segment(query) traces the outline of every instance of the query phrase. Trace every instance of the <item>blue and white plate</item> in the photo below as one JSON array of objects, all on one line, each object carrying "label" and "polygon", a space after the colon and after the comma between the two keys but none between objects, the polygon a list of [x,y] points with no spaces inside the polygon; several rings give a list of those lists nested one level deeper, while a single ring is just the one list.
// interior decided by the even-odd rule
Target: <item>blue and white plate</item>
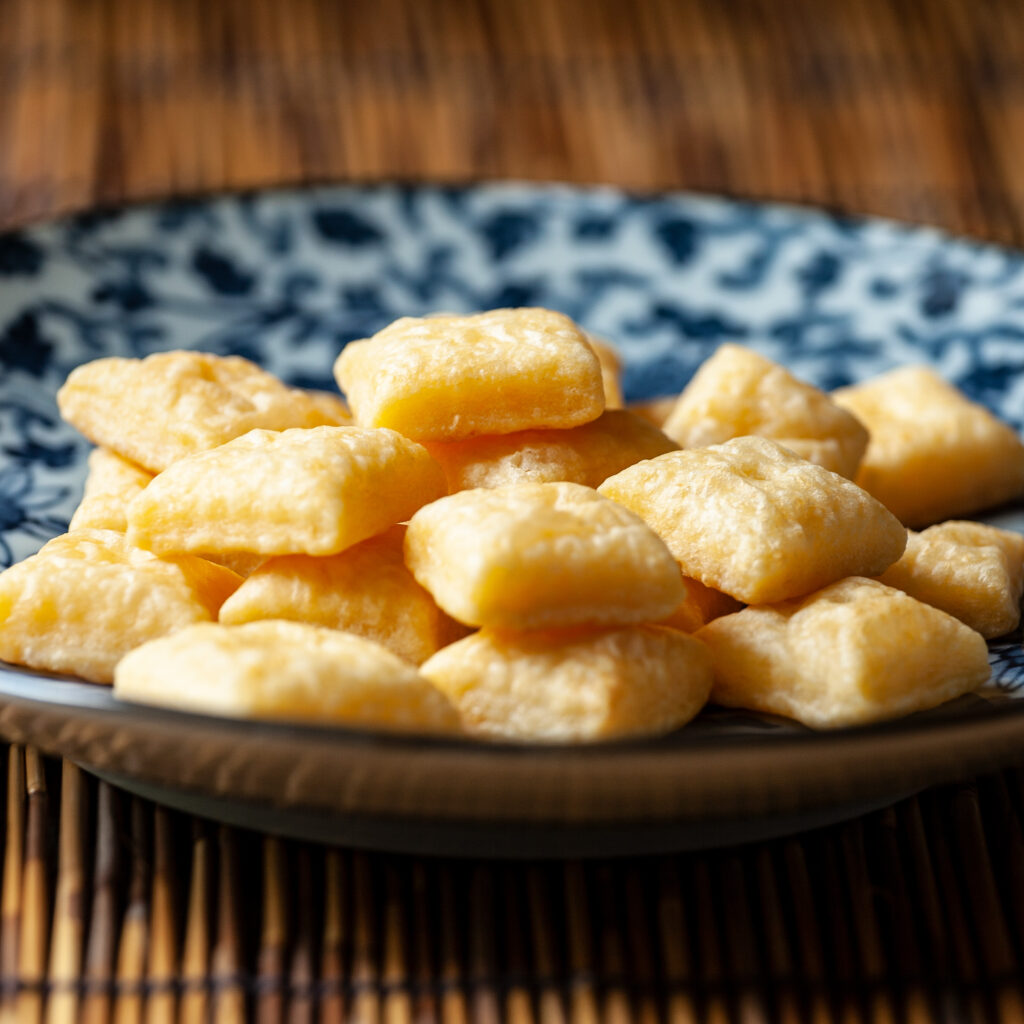
[{"label": "blue and white plate", "polygon": [[[72,367],[90,359],[187,347],[248,356],[296,385],[332,388],[330,368],[340,348],[403,315],[536,304],[561,310],[621,349],[628,400],[675,393],[722,341],[749,344],[827,390],[912,362],[925,362],[1020,430],[1024,425],[1024,258],[1018,253],[949,238],[936,231],[790,208],[679,195],[632,196],[608,189],[491,184],[477,187],[365,186],[270,192],[90,213],[0,237],[0,561],[20,560],[64,528],[80,496],[88,445],[58,419],[53,395]],[[289,832],[371,845],[470,852],[590,852],[706,845],[826,820],[923,785],[993,765],[1019,748],[1024,732],[1024,657],[1018,638],[992,646],[993,685],[982,695],[895,723],[822,735],[774,720],[722,712],[662,740],[552,749],[493,746],[215,719],[119,704],[106,689],[13,668],[0,673],[0,732],[66,755],[138,789],[194,809]],[[999,521],[1024,527],[1012,509]]]}]

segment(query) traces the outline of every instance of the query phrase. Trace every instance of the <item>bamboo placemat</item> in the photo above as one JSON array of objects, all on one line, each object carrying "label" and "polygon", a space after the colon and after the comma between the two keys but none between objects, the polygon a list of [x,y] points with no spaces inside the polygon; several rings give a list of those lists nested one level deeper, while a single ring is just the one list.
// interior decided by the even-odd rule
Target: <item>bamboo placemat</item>
[{"label": "bamboo placemat", "polygon": [[1024,775],[1019,770],[932,792],[854,822],[787,839],[727,851],[616,861],[504,864],[374,855],[309,846],[201,822],[119,793],[75,768],[14,747],[7,751],[7,824],[0,898],[0,1012],[22,1021],[306,1020],[441,1024],[581,1024],[875,1021],[1020,1021],[1024,1014]]}]

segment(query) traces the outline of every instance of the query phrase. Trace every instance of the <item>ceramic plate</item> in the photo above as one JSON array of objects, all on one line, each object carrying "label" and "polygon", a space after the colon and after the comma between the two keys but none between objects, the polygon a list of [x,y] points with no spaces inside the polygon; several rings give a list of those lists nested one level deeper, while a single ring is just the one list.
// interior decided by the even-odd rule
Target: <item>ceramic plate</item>
[{"label": "ceramic plate", "polygon": [[[64,528],[80,494],[88,446],[56,416],[54,394],[71,368],[88,359],[187,347],[248,356],[296,385],[331,388],[330,366],[342,346],[402,315],[520,305],[552,306],[617,344],[624,358],[626,396],[633,400],[678,391],[702,361],[726,340],[751,345],[822,388],[834,388],[909,362],[926,362],[1020,429],[1024,415],[1024,265],[1019,254],[945,237],[938,232],[787,208],[677,195],[637,197],[603,189],[495,185],[469,188],[372,186],[272,192],[92,213],[0,238],[0,558],[21,559]],[[0,669],[0,732],[74,760],[131,788],[202,813],[299,835],[387,848],[505,854],[628,852],[731,842],[832,820],[934,782],[982,770],[1012,756],[1024,741],[1024,662],[1018,637],[991,645],[994,681],[983,694],[893,723],[820,735],[779,720],[713,710],[669,738],[573,748],[489,745],[298,726],[229,721],[120,704],[105,688],[13,668]],[[998,522],[1021,525],[1017,510],[1004,510]]]}]

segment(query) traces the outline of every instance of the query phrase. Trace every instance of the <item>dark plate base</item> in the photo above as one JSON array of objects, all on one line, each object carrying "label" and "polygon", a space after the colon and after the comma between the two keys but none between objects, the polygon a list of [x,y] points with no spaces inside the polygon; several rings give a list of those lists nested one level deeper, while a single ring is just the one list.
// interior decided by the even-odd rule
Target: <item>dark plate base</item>
[{"label": "dark plate base", "polygon": [[480,823],[436,820],[424,822],[383,817],[328,815],[307,810],[240,801],[154,785],[81,766],[119,789],[171,808],[220,823],[316,843],[403,854],[493,859],[590,858],[648,855],[711,849],[774,839],[842,822],[884,808],[911,795],[913,791],[893,793],[882,797],[775,816],[717,820],[590,824],[567,827],[534,823]]}]

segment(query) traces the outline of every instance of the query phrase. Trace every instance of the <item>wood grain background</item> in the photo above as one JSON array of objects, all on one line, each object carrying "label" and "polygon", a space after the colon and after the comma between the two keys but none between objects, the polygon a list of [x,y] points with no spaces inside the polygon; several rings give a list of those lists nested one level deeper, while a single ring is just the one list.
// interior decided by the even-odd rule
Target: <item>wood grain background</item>
[{"label": "wood grain background", "polygon": [[1024,236],[1024,5],[1014,0],[466,0],[290,0],[0,0],[0,225],[20,223],[62,210],[149,196],[312,180],[525,178],[615,183],[636,188],[684,188],[809,202],[939,224],[956,231],[1019,244]]}]

